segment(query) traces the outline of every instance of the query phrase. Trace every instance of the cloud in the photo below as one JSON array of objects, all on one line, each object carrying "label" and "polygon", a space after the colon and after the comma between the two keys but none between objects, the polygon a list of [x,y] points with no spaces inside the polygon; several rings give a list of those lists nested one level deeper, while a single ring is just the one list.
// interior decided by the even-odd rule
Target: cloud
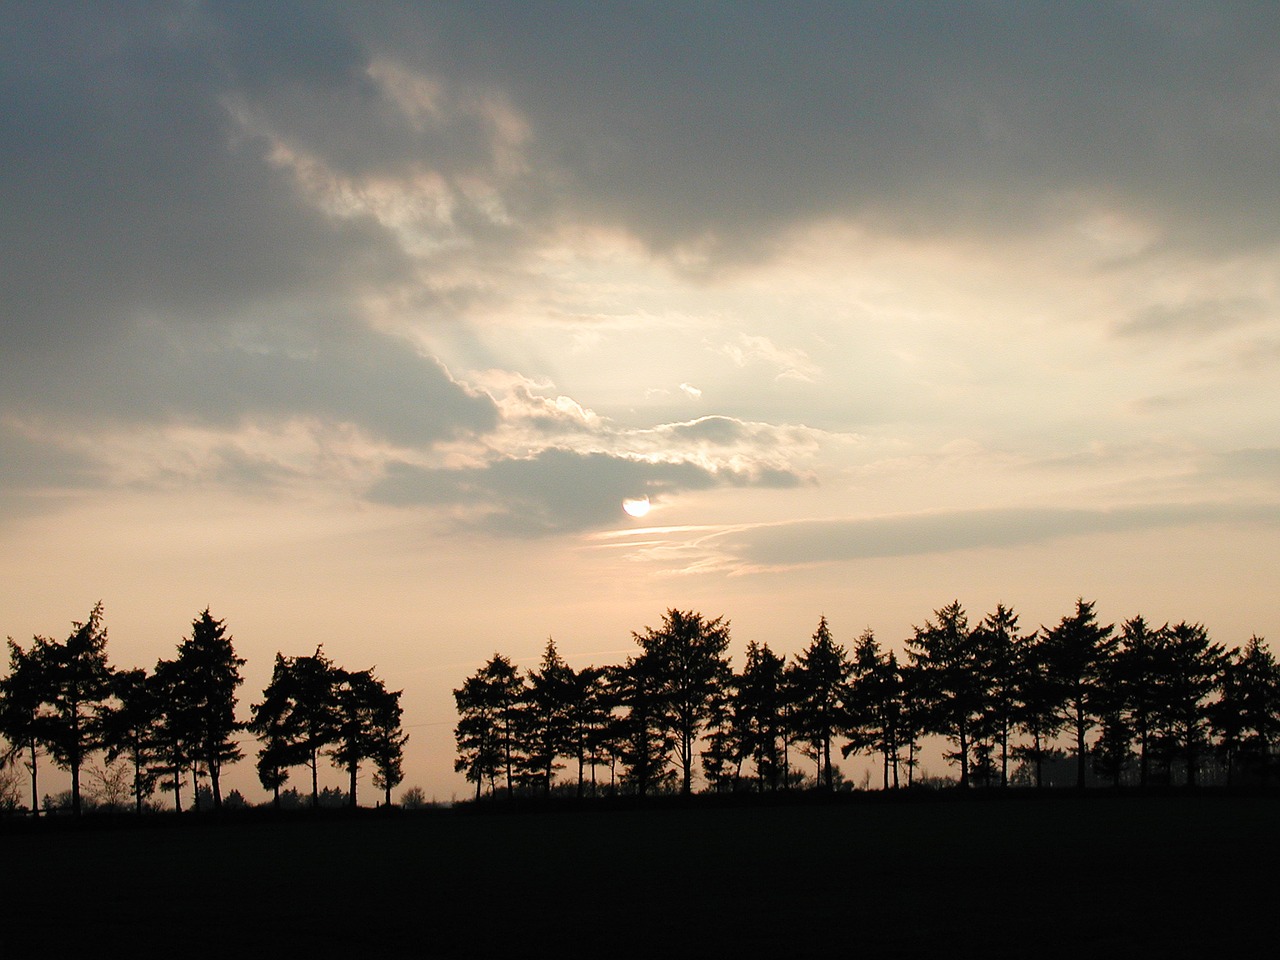
[{"label": "cloud", "polygon": [[622,499],[646,496],[655,501],[681,492],[723,486],[758,486],[773,487],[793,485],[797,478],[777,470],[756,471],[712,470],[689,461],[659,461],[551,448],[529,458],[500,458],[482,467],[465,469],[430,469],[402,462],[390,464],[384,477],[369,490],[369,501],[400,506],[455,507],[454,519],[462,526],[508,536],[530,537],[578,532],[619,523]]},{"label": "cloud", "polygon": [[397,35],[373,27],[406,63],[481,87],[504,89],[534,129],[541,154],[556,163],[572,201],[585,218],[624,224],[680,264],[760,254],[779,227],[836,214],[907,232],[1016,231],[1041,220],[1057,198],[1105,193],[1117,206],[1150,213],[1185,241],[1200,243],[1274,241],[1280,221],[1280,186],[1258,174],[1280,147],[1272,40],[1280,26],[1280,12],[1266,5],[1230,6],[1194,2],[1178,7],[1109,6],[1084,18],[1065,6],[995,3],[922,9],[872,4],[813,3],[785,11],[766,4],[647,5],[641,9],[587,3],[561,7],[558,17],[513,1],[481,19],[464,7],[434,8],[423,23],[396,19]]},{"label": "cloud", "polygon": [[702,390],[688,383],[681,383],[678,388],[688,397],[693,400],[700,400],[703,394]]},{"label": "cloud", "polygon": [[1115,332],[1120,337],[1169,339],[1178,338],[1202,338],[1261,321],[1267,317],[1267,305],[1260,300],[1238,297],[1231,298],[1194,300],[1146,307],[1115,327]]},{"label": "cloud", "polygon": [[1214,523],[1280,523],[1280,505],[1272,503],[1242,504],[1186,504],[1148,505],[1111,509],[1003,508],[822,521],[807,521],[747,528],[727,534],[717,546],[751,565],[782,566],[943,553],[974,549],[1005,548],[1044,543],[1066,537]]},{"label": "cloud", "polygon": [[736,340],[721,347],[719,351],[730,358],[739,368],[755,364],[775,367],[778,371],[776,380],[794,380],[802,382],[813,382],[820,374],[819,368],[813,363],[804,351],[793,348],[788,349],[780,348],[767,337],[741,334]]}]

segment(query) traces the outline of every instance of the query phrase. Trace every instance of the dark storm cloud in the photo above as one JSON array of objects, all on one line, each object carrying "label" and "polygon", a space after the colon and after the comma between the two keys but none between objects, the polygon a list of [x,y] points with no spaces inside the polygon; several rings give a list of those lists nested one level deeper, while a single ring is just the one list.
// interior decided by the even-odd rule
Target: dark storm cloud
[{"label": "dark storm cloud", "polygon": [[[10,413],[84,425],[94,421],[161,423],[173,419],[230,426],[246,418],[300,416],[354,424],[397,443],[424,444],[467,430],[487,430],[497,422],[493,403],[464,389],[406,342],[370,332],[352,314],[359,291],[405,278],[408,261],[390,235],[367,218],[336,219],[317,210],[267,158],[269,144],[234,121],[232,111],[245,102],[284,114],[302,125],[319,122],[330,104],[330,142],[375,140],[383,127],[367,74],[368,57],[356,40],[320,6],[142,4],[8,5],[0,53],[0,77],[6,108],[0,115],[0,159],[5,193],[0,212],[0,404]],[[21,456],[28,481],[40,479],[39,457]]]},{"label": "dark storm cloud", "polygon": [[408,464],[394,464],[368,494],[371,501],[403,506],[424,505],[466,505],[483,507],[483,516],[463,521],[468,525],[507,535],[534,536],[579,531],[619,523],[622,499],[643,496],[658,499],[665,495],[720,486],[794,486],[798,479],[784,471],[770,470],[755,473],[722,469],[714,472],[691,462],[655,462],[599,453],[582,453],[552,447],[528,459],[506,458],[480,468],[461,470],[431,470]]},{"label": "dark storm cloud", "polygon": [[1280,34],[1280,8],[1273,4],[1192,3],[1091,5],[1007,2],[969,4],[767,3],[512,3],[436,6],[425,25],[401,17],[398,37],[386,41],[417,67],[503,88],[532,119],[543,149],[570,174],[571,202],[629,226],[659,245],[703,238],[749,246],[772,228],[809,217],[854,213],[905,229],[1016,228],[1048,194],[1094,191],[1202,240],[1276,238],[1280,187],[1269,172],[1280,143],[1280,73],[1274,53]]},{"label": "dark storm cloud", "polygon": [[753,528],[726,536],[724,543],[733,554],[756,565],[789,565],[917,555],[976,549],[1015,547],[1048,542],[1066,537],[1214,523],[1280,523],[1280,505],[1169,504],[1099,510],[1044,508],[1011,508],[829,521],[810,521]]}]

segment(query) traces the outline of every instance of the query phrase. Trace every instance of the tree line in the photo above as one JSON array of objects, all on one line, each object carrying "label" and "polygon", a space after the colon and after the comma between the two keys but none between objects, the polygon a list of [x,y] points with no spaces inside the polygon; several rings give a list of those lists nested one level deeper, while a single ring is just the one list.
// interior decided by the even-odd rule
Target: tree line
[{"label": "tree line", "polygon": [[237,693],[245,660],[237,656],[225,624],[206,609],[197,616],[173,659],[160,659],[153,670],[113,668],[107,657],[107,634],[100,602],[83,622],[75,622],[65,642],[37,635],[26,649],[9,637],[9,670],[0,685],[0,766],[23,763],[30,775],[31,811],[38,814],[38,760],[43,754],[71,775],[70,804],[74,815],[82,812],[82,773],[90,757],[100,752],[109,765],[124,760],[131,770],[133,806],[140,814],[157,788],[172,794],[174,811],[182,812],[184,787],[198,809],[206,780],[214,811],[223,809],[221,778],[224,768],[244,758],[238,735],[247,732],[258,738],[257,774],[277,808],[292,767],[309,767],[312,806],[319,806],[318,767],[323,756],[349,774],[348,804],[356,807],[358,770],[364,760],[373,763],[373,784],[382,790],[389,805],[391,790],[401,782],[402,749],[408,738],[401,726],[400,691],[390,691],[372,670],[349,671],[334,664],[319,648],[310,656],[287,657],[277,654],[272,677],[246,723],[236,719]]},{"label": "tree line", "polygon": [[[1046,766],[1072,762],[1075,783],[1198,784],[1208,766],[1226,784],[1269,781],[1280,731],[1280,666],[1261,637],[1229,652],[1198,623],[1153,625],[1138,615],[1117,626],[1098,623],[1094,603],[1081,599],[1055,626],[1024,631],[1014,610],[1002,604],[973,625],[959,601],[944,605],[906,638],[902,660],[866,629],[848,649],[835,641],[824,616],[804,649],[789,660],[764,644],[748,643],[741,671],[735,673],[728,656],[729,622],[669,608],[659,628],[632,634],[639,650],[622,664],[573,670],[549,639],[538,667],[523,672],[498,652],[453,692],[458,713],[455,768],[484,795],[551,795],[553,788],[583,794],[691,792],[698,767],[707,791],[775,791],[799,785],[804,778],[794,761],[804,756],[815,765],[814,785],[834,790],[840,778],[833,753],[874,757],[884,790],[913,785],[919,772],[921,740],[942,737],[959,786],[1046,785]],[[569,781],[556,781],[564,768],[572,767]]]}]

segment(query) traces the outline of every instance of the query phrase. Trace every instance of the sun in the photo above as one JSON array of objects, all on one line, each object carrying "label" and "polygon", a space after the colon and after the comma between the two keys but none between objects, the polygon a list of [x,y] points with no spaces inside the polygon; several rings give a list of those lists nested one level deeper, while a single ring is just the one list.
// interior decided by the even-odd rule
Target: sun
[{"label": "sun", "polygon": [[651,506],[648,496],[637,498],[628,498],[623,500],[622,507],[625,513],[634,518],[643,518],[649,513]]}]

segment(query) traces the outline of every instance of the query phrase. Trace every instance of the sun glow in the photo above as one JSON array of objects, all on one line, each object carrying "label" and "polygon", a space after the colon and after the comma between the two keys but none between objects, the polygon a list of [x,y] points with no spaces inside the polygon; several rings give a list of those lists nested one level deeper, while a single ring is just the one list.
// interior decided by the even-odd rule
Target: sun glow
[{"label": "sun glow", "polygon": [[623,510],[630,516],[634,518],[643,518],[650,512],[651,506],[650,502],[647,496],[645,497],[624,499],[622,503]]}]

